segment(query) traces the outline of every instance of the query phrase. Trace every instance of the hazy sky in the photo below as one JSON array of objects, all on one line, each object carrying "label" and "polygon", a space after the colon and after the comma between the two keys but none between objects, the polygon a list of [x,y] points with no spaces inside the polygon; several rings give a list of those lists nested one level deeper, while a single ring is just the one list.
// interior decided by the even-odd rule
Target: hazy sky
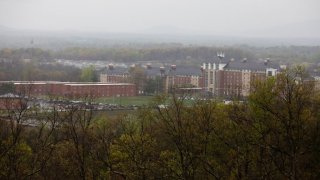
[{"label": "hazy sky", "polygon": [[320,17],[320,0],[0,0],[0,25],[16,28],[44,30],[70,30],[97,32],[124,32],[139,33],[143,32],[166,33],[187,33],[221,35],[238,36],[262,35],[268,31],[272,32],[279,27],[289,27],[298,25],[305,26],[310,26],[313,28],[305,27],[301,35],[320,35],[319,23]]}]

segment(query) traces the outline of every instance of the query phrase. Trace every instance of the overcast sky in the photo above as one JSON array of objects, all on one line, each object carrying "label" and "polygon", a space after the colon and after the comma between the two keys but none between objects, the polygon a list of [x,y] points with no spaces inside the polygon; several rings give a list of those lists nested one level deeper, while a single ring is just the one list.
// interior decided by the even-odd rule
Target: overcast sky
[{"label": "overcast sky", "polygon": [[[0,25],[14,28],[25,29],[48,30],[60,30],[94,32],[118,32],[141,33],[147,32],[152,33],[186,33],[237,36],[246,36],[255,35],[260,36],[269,31],[276,34],[275,29],[284,27],[307,26],[297,32],[297,36],[301,35],[320,36],[319,22],[320,18],[320,0],[0,0]],[[286,34],[286,29],[279,33]]]}]

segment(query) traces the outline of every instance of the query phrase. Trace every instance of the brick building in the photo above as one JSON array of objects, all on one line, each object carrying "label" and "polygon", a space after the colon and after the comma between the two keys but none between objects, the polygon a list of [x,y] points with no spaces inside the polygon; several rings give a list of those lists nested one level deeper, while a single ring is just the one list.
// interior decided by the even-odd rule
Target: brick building
[{"label": "brick building", "polygon": [[184,66],[180,66],[172,65],[170,69],[168,69],[166,74],[165,77],[165,92],[170,92],[177,89],[182,88],[202,88],[203,86],[203,78],[200,69],[195,67]]},{"label": "brick building", "polygon": [[67,86],[67,91],[69,95],[77,96],[81,96],[88,95],[95,97],[101,97],[122,96],[136,96],[136,88],[134,84],[124,83],[110,84],[96,83],[94,84],[65,84],[66,88]]},{"label": "brick building", "polygon": [[270,63],[267,61],[261,62],[253,61],[249,62],[245,59],[240,61],[236,61],[222,62],[219,59],[219,62],[205,63],[204,62],[202,67],[204,79],[203,78],[204,87],[205,91],[219,97],[248,96],[250,92],[252,82],[259,80],[265,80],[269,76],[275,76],[278,71],[279,71],[279,67]]},{"label": "brick building", "polygon": [[129,72],[127,68],[121,67],[115,67],[113,64],[109,64],[107,68],[104,73],[100,74],[100,82],[109,83],[128,83],[129,81]]},{"label": "brick building", "polygon": [[136,96],[136,89],[134,84],[126,83],[81,83],[59,82],[52,82],[13,82],[16,92],[20,94],[31,95],[43,95],[66,96],[70,96],[83,97],[87,96],[96,97],[100,97],[123,96]]}]

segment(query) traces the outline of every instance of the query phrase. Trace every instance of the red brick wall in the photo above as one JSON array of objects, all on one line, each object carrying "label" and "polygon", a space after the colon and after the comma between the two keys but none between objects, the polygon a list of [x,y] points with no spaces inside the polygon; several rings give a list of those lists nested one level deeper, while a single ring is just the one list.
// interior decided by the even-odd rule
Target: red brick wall
[{"label": "red brick wall", "polygon": [[124,75],[107,75],[103,74],[100,78],[101,78],[100,80],[101,82],[112,83],[128,83],[129,81],[129,80],[128,76],[123,74]]},{"label": "red brick wall", "polygon": [[262,81],[266,79],[266,74],[263,72],[252,72],[251,75],[250,80],[251,78],[251,82],[260,81]]},{"label": "red brick wall", "polygon": [[175,86],[179,86],[187,84],[191,84],[191,77],[189,76],[174,76],[174,84]]},{"label": "red brick wall", "polygon": [[230,96],[239,95],[240,95],[242,88],[242,72],[236,71],[225,71],[224,91],[224,95]]},{"label": "red brick wall", "polygon": [[134,84],[78,84],[80,85],[74,84],[52,83],[47,83],[45,84],[15,84],[17,92],[27,95],[49,95],[66,96],[64,95],[71,96],[82,96],[103,97],[107,97],[119,95],[122,96],[136,96],[137,94],[136,89]]},{"label": "red brick wall", "polygon": [[204,88],[205,83],[204,80],[205,80],[204,76],[200,76],[199,79],[199,86],[200,88]]},{"label": "red brick wall", "polygon": [[218,71],[216,72],[217,86],[216,85],[217,90],[216,91],[218,96],[231,96],[240,95],[242,90],[242,72],[240,71],[226,71],[222,70],[224,71]]},{"label": "red brick wall", "polygon": [[20,110],[26,108],[27,104],[27,103],[24,99],[18,98],[0,98],[0,109],[5,110]]},{"label": "red brick wall", "polygon": [[101,97],[108,97],[120,95],[121,96],[136,96],[136,90],[135,85],[131,84],[129,85],[76,85],[78,86],[72,85],[67,85],[69,90],[68,93],[69,95],[78,96],[82,96]]}]

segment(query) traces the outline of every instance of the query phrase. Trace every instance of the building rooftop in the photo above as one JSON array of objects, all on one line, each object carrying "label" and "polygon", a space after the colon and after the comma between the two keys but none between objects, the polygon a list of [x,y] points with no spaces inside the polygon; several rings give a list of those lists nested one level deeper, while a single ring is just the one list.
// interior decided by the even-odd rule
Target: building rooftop
[{"label": "building rooftop", "polygon": [[0,98],[20,98],[21,96],[11,93],[6,93],[8,94],[4,94],[0,96]]},{"label": "building rooftop", "polygon": [[[193,75],[197,76],[201,74],[201,72],[200,67],[185,66],[177,65],[175,66],[175,70],[172,69],[171,65],[162,66],[164,67],[164,74],[170,74],[174,73],[177,75],[186,75],[190,76]],[[112,70],[108,69],[105,73],[109,75],[122,75],[126,73],[129,73],[129,69],[128,68],[118,67],[114,67],[114,69]],[[151,65],[150,67],[145,69],[145,74],[148,76],[159,76],[161,75],[160,66],[153,66]]]},{"label": "building rooftop", "polygon": [[[264,62],[257,62],[251,61],[253,62],[246,62],[232,61],[228,63],[225,68],[226,70],[230,69],[231,70],[243,70],[260,71],[265,71],[267,67],[268,68],[275,68],[270,64],[269,63],[265,64]],[[277,67],[276,69],[278,69]]]},{"label": "building rooftop", "polygon": [[107,86],[111,85],[114,86],[129,85],[133,85],[135,84],[127,83],[85,83],[81,84],[81,83],[79,84],[66,84],[64,85],[71,86]]},{"label": "building rooftop", "polygon": [[176,66],[176,70],[168,69],[168,74],[173,73],[175,73],[175,75],[183,75],[190,76],[194,75],[192,76],[197,76],[201,75],[201,71],[200,67],[183,66],[182,66]]},{"label": "building rooftop", "polygon": [[280,69],[280,65],[269,61],[265,62],[267,61],[250,60],[246,59],[236,60],[235,59],[229,60],[224,59],[220,61],[218,58],[216,58],[210,63],[220,64],[218,63],[225,64],[227,65],[223,68],[226,70],[242,70],[261,71],[265,71],[267,67],[268,68]]},{"label": "building rooftop", "polygon": [[[201,72],[200,68],[188,66],[182,66],[176,65],[174,70],[171,66],[165,66],[164,69],[164,73],[167,75],[175,73],[173,74],[177,75],[183,75],[190,76],[192,75],[197,76],[201,74]],[[145,72],[147,76],[159,76],[161,74],[160,69],[160,67],[153,67],[155,68],[148,69],[147,68]]]},{"label": "building rooftop", "polygon": [[122,75],[128,73],[129,73],[129,69],[128,68],[120,67],[115,67],[112,69],[107,69],[105,72],[105,74],[112,75]]},{"label": "building rooftop", "polygon": [[145,74],[148,76],[160,76],[161,75],[160,68],[161,67],[152,67],[150,68],[145,70]]}]

